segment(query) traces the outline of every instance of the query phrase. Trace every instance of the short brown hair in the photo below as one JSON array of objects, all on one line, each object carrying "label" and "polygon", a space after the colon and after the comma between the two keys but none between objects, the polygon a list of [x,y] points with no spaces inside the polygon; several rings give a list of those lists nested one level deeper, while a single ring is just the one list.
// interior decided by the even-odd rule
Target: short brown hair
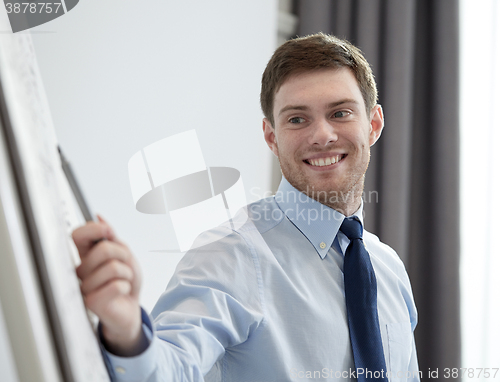
[{"label": "short brown hair", "polygon": [[292,39],[286,42],[277,49],[270,60],[262,76],[261,99],[261,109],[274,128],[274,118],[273,113],[274,97],[283,83],[293,74],[326,68],[336,68],[349,67],[353,72],[357,81],[364,100],[368,115],[377,102],[377,90],[375,80],[370,66],[359,49],[346,40],[322,33]]}]

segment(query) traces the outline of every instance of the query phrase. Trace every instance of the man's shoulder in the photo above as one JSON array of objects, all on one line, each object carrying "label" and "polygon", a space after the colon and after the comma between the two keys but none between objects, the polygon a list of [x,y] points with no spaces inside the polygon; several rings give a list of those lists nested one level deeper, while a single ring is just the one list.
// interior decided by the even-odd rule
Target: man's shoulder
[{"label": "man's shoulder", "polygon": [[275,227],[284,219],[285,215],[278,206],[273,195],[251,203],[239,209],[231,219],[219,225],[204,232],[196,238],[193,248],[205,247],[209,243],[217,243],[220,245],[233,245],[237,242],[242,240],[242,236],[248,236],[254,233],[262,234],[270,230]]},{"label": "man's shoulder", "polygon": [[285,213],[279,208],[274,196],[270,196],[259,200],[246,206],[246,211],[250,220],[259,233],[263,233],[273,228],[285,219]]},{"label": "man's shoulder", "polygon": [[273,195],[251,203],[239,209],[232,219],[229,220],[221,225],[224,229],[230,229],[237,233],[243,233],[256,230],[261,234],[270,230],[280,223],[285,217],[285,215],[278,205]]},{"label": "man's shoulder", "polygon": [[370,251],[372,255],[376,256],[378,258],[387,265],[395,266],[404,270],[404,264],[400,257],[394,249],[380,240],[378,236],[365,230],[363,235],[363,239],[367,247]]}]

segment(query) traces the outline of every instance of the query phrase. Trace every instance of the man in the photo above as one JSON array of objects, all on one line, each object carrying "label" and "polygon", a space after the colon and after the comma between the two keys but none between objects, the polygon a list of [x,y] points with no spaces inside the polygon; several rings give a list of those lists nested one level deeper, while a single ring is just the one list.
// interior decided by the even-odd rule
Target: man
[{"label": "man", "polygon": [[382,107],[376,104],[377,92],[371,69],[359,50],[347,42],[323,33],[289,41],[276,50],[263,75],[261,101],[264,114],[263,128],[265,140],[280,162],[283,179],[276,196],[253,203],[236,218],[245,220],[238,230],[224,224],[200,236],[197,248],[185,254],[167,288],[152,312],[155,327],[139,306],[140,273],[127,247],[119,241],[105,222],[91,223],[75,231],[73,237],[83,260],[78,270],[86,305],[100,317],[101,339],[116,378],[125,381],[292,381],[301,379],[379,381],[418,381],[419,375],[413,334],[417,317],[407,273],[395,252],[362,228],[362,196],[365,173],[369,162],[370,148],[379,138],[383,128]]}]

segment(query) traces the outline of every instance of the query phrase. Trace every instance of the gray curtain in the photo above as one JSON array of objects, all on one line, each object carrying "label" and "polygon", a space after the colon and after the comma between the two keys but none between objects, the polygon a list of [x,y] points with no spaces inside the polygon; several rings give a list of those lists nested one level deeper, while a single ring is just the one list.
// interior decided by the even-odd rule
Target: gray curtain
[{"label": "gray curtain", "polygon": [[379,89],[379,100],[385,112],[386,121],[381,140],[373,147],[371,164],[367,174],[365,192],[366,228],[377,235],[396,250],[405,263],[409,273],[419,314],[419,323],[415,333],[420,366],[425,380],[437,380],[428,377],[428,370],[439,368],[440,378],[445,368],[460,367],[459,244],[459,134],[458,109],[458,0],[298,0],[296,6],[299,22],[299,36],[321,31],[345,38],[360,47],[373,67]]}]

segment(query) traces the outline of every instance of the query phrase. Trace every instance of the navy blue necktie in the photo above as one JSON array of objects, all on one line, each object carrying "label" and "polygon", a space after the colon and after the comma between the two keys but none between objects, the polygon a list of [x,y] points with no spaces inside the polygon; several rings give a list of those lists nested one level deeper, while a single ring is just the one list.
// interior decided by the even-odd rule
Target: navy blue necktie
[{"label": "navy blue necktie", "polygon": [[371,381],[384,382],[388,381],[379,323],[377,305],[377,288],[376,277],[367,251],[362,240],[363,227],[356,218],[345,218],[339,230],[348,237],[350,242],[345,254],[344,265],[344,277],[346,302],[349,330],[355,365],[359,382]]}]

